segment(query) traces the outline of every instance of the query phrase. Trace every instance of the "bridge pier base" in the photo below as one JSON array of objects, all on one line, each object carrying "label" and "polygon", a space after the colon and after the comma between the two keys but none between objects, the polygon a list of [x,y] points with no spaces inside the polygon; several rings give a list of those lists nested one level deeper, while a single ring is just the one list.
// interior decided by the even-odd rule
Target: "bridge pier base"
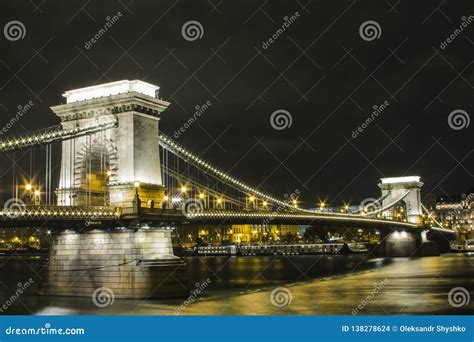
[{"label": "bridge pier base", "polygon": [[55,235],[50,251],[49,263],[46,269],[46,276],[41,293],[45,295],[51,295],[85,297],[94,297],[100,294],[114,298],[158,298],[181,297],[188,295],[187,268],[183,260],[173,255],[170,230],[149,229],[143,230],[121,229],[123,230],[105,231],[96,230],[81,232],[73,232],[67,231]]},{"label": "bridge pier base", "polygon": [[381,245],[380,245],[383,256],[388,257],[402,257],[439,256],[440,252],[437,243],[426,238],[426,233],[422,231],[417,232],[397,231],[393,231],[393,232],[382,234],[381,239]]}]

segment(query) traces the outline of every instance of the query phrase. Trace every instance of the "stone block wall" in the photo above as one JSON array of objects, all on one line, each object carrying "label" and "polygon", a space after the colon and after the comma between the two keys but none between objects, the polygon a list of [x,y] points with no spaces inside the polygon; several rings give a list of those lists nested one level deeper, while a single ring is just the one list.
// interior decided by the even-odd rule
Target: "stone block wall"
[{"label": "stone block wall", "polygon": [[382,235],[382,240],[381,244],[383,257],[404,257],[427,256],[434,256],[439,255],[439,248],[435,241],[423,241],[421,232],[416,232],[396,231]]},{"label": "stone block wall", "polygon": [[92,295],[98,288],[108,288],[115,298],[155,298],[178,297],[186,296],[188,292],[187,271],[186,263],[172,253],[171,230],[131,230],[75,232],[63,232],[55,236],[50,251],[50,258],[46,273],[45,282],[42,287],[42,293],[46,295],[54,295],[88,297]]}]

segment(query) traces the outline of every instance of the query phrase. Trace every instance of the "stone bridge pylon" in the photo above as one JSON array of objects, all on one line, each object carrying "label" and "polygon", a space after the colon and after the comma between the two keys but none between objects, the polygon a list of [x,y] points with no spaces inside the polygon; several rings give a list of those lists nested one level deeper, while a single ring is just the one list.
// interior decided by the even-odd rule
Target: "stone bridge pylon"
[{"label": "stone bridge pylon", "polygon": [[[405,204],[406,209],[407,221],[411,223],[418,224],[422,224],[421,188],[423,184],[418,176],[408,176],[406,177],[400,177],[382,178],[379,186],[382,192],[383,201],[382,203],[382,207],[388,206],[403,196],[402,202]],[[393,219],[393,210],[388,208],[383,214],[386,219]]]},{"label": "stone bridge pylon", "polygon": [[[139,80],[124,80],[105,84],[67,91],[63,95],[66,99],[66,103],[51,108],[61,120],[63,130],[85,129],[107,124],[107,129],[63,141],[60,182],[57,192],[59,206],[84,206],[131,207],[136,193],[144,204],[152,199],[156,204],[163,201],[165,190],[162,182],[159,147],[159,116],[170,104],[158,98],[159,87]],[[154,298],[186,296],[189,291],[187,284],[187,268],[185,262],[173,254],[171,231],[158,226],[143,226],[138,220],[127,225],[117,222],[117,229],[101,229],[101,222],[95,227],[73,227],[65,231],[55,233],[51,245],[45,281],[42,285],[42,294],[93,297],[105,287],[113,298]]]},{"label": "stone bridge pylon", "polygon": [[158,132],[160,115],[171,103],[158,99],[159,87],[139,80],[124,80],[115,82],[67,91],[63,95],[66,99],[66,104],[50,107],[60,119],[64,129],[83,128],[114,121],[118,124],[113,128],[62,142],[62,157],[60,183],[57,192],[59,206],[109,206],[117,207],[130,206],[136,191],[134,187],[135,182],[140,182],[139,194],[143,204],[152,199],[156,203],[160,203],[165,195],[161,175]]}]

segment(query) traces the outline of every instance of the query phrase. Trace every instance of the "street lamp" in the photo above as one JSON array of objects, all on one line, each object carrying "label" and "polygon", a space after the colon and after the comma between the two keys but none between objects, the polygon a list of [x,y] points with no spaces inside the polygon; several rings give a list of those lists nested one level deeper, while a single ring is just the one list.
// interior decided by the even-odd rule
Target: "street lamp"
[{"label": "street lamp", "polygon": [[248,201],[247,205],[248,204],[250,208],[255,209],[255,197],[251,195],[248,197]]},{"label": "street lamp", "polygon": [[181,192],[184,193],[188,192],[187,191],[187,187],[186,186],[182,186],[181,188]]},{"label": "street lamp", "polygon": [[32,187],[33,189],[33,187],[31,183],[27,183],[25,186],[25,190],[28,192],[27,196],[27,200],[30,205],[32,201],[33,203]]},{"label": "street lamp", "polygon": [[35,195],[34,200],[34,204],[36,205],[40,205],[41,198],[40,196],[41,194],[39,190],[35,190],[34,195]]},{"label": "street lamp", "polygon": [[138,197],[138,188],[140,187],[140,183],[139,181],[135,181],[134,184],[135,189],[135,193]]}]

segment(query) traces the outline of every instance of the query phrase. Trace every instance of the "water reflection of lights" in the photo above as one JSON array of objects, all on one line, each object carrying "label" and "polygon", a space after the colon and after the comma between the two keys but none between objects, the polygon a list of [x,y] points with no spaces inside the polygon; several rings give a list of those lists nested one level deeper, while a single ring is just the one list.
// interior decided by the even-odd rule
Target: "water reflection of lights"
[{"label": "water reflection of lights", "polygon": [[371,259],[367,260],[367,262],[376,266],[383,266],[385,263],[385,258],[373,258],[375,259]]},{"label": "water reflection of lights", "polygon": [[35,314],[37,315],[44,316],[42,315],[48,316],[53,315],[51,316],[60,315],[76,315],[79,313],[75,310],[65,308],[50,306],[52,307],[47,307],[40,310]]}]

